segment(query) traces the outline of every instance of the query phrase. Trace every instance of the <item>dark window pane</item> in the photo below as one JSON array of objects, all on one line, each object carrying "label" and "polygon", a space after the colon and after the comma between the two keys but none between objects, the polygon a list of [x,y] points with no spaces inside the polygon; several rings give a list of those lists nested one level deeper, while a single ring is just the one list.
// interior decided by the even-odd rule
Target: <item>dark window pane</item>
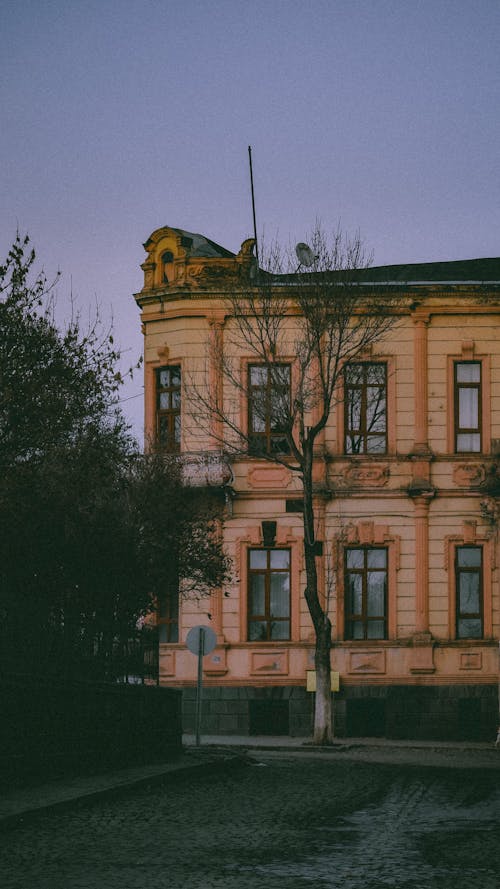
[{"label": "dark window pane", "polygon": [[368,575],[367,588],[367,615],[370,617],[383,617],[385,613],[385,590],[386,576],[385,572],[379,572],[371,571]]},{"label": "dark window pane", "polygon": [[177,444],[181,443],[180,442],[181,434],[181,419],[179,415],[174,417],[174,439]]},{"label": "dark window pane", "polygon": [[387,449],[386,433],[387,429],[387,394],[386,390],[387,370],[385,363],[361,363],[349,365],[344,369],[345,387],[345,450],[348,454],[371,453],[385,453]]},{"label": "dark window pane", "polygon": [[281,550],[277,549],[275,550],[270,550],[270,565],[272,569],[288,569],[290,564],[290,552],[287,550]]},{"label": "dark window pane", "polygon": [[353,640],[365,639],[364,633],[363,624],[361,621],[352,621],[351,624],[352,631],[350,635]]},{"label": "dark window pane", "polygon": [[270,616],[274,618],[279,617],[289,617],[290,598],[289,581],[289,577],[287,573],[275,573],[270,575]]},{"label": "dark window pane", "polygon": [[352,390],[349,396],[348,405],[349,427],[351,432],[360,430],[361,426],[361,390]]},{"label": "dark window pane", "polygon": [[367,436],[367,453],[385,453],[386,447],[386,441],[385,436]]},{"label": "dark window pane", "polygon": [[385,568],[387,564],[387,550],[379,548],[381,549],[369,549],[367,552],[367,568]]},{"label": "dark window pane", "polygon": [[286,549],[262,548],[249,549],[248,602],[248,637],[250,641],[261,641],[265,639],[290,639],[290,551]]},{"label": "dark window pane", "polygon": [[257,433],[262,433],[266,431],[266,426],[265,417],[261,416],[254,410],[252,413],[251,431]]},{"label": "dark window pane", "polygon": [[265,621],[249,621],[249,641],[262,641],[266,640],[267,636],[267,625]]},{"label": "dark window pane", "polygon": [[372,620],[367,622],[367,634],[366,638],[371,639],[385,639],[385,622],[382,620]]},{"label": "dark window pane", "polygon": [[459,582],[459,609],[462,614],[478,614],[480,610],[480,581],[479,574],[475,572],[461,572]]},{"label": "dark window pane", "polygon": [[251,615],[257,616],[261,616],[265,614],[265,574],[253,574],[250,579],[250,597],[249,610]]},{"label": "dark window pane", "polygon": [[250,365],[250,382],[252,386],[264,386],[267,384],[268,374],[267,367],[259,365]]},{"label": "dark window pane", "polygon": [[361,436],[352,436],[352,435],[347,438],[346,443],[346,453],[351,454],[358,454],[361,452],[363,440],[362,440]]},{"label": "dark window pane", "polygon": [[375,363],[366,365],[366,375],[368,384],[376,384],[379,386],[385,386],[386,378],[386,366],[383,364]]},{"label": "dark window pane", "polygon": [[263,549],[251,549],[250,552],[250,569],[266,569],[267,565],[267,555],[268,551]]},{"label": "dark window pane", "polygon": [[344,373],[346,382],[349,385],[358,385],[362,382],[363,372],[363,365],[359,364],[350,364],[346,366]]},{"label": "dark window pane", "polygon": [[288,443],[285,437],[281,436],[271,436],[270,441],[270,452],[277,454],[286,454],[289,452],[289,448]]},{"label": "dark window pane", "polygon": [[350,614],[353,616],[361,615],[362,611],[362,581],[363,579],[361,574],[350,574],[348,577],[348,589],[349,595],[347,607]]},{"label": "dark window pane", "polygon": [[[257,455],[261,453],[276,453],[285,454],[289,453],[289,447],[285,433],[290,421],[290,365],[274,365],[269,368],[261,365],[249,365],[249,376],[248,427],[251,434],[249,444],[250,453]],[[260,441],[255,438],[258,434]]]},{"label": "dark window pane", "polygon": [[345,580],[345,602],[346,638],[357,639],[386,639],[387,563],[387,548],[367,548],[348,548],[345,552],[346,575]]},{"label": "dark window pane", "polygon": [[457,435],[457,451],[462,452],[470,452],[479,453],[481,449],[480,433],[468,434],[461,433]]},{"label": "dark window pane", "polygon": [[364,549],[348,549],[346,555],[346,560],[347,568],[363,568],[364,564]]},{"label": "dark window pane", "polygon": [[458,623],[458,638],[482,638],[482,627],[480,619],[476,618],[477,619],[460,619]]},{"label": "dark window pane", "polygon": [[367,413],[367,430],[371,432],[385,432],[386,426],[386,411],[385,396],[378,390],[374,390],[369,387],[367,391],[368,396]]},{"label": "dark window pane", "polygon": [[480,378],[481,366],[479,362],[465,362],[456,364],[456,376],[457,382],[474,383],[480,383]]},{"label": "dark window pane", "polygon": [[457,564],[461,567],[480,567],[482,560],[482,548],[478,546],[464,547],[466,546],[457,548]]},{"label": "dark window pane", "polygon": [[167,417],[159,417],[159,437],[160,445],[165,446],[167,445],[169,438],[169,423]]},{"label": "dark window pane", "polygon": [[474,388],[459,388],[459,429],[477,429],[478,425],[479,412],[479,403],[478,399],[479,393],[478,389]]},{"label": "dark window pane", "polygon": [[271,626],[270,638],[273,640],[288,640],[290,637],[290,626],[289,621],[285,620],[286,621],[272,621]]}]

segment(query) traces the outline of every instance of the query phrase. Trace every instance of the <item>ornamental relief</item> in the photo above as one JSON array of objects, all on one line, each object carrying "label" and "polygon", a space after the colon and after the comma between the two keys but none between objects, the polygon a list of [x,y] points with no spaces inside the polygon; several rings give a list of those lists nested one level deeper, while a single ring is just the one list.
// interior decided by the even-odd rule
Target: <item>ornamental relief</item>
[{"label": "ornamental relief", "polygon": [[462,487],[477,486],[483,484],[486,479],[487,473],[487,469],[484,464],[476,463],[457,464],[453,470],[453,480],[456,485]]},{"label": "ornamental relief", "polygon": [[342,478],[346,483],[359,486],[375,486],[379,487],[387,485],[390,474],[389,465],[373,464],[366,463],[353,465],[348,467],[342,471]]}]

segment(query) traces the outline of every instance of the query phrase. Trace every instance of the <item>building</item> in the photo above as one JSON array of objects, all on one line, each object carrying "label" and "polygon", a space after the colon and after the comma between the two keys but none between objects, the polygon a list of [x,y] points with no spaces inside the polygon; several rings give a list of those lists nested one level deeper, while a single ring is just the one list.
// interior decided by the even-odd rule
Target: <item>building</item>
[{"label": "building", "polygon": [[[397,327],[344,372],[344,396],[331,415],[317,460],[318,494],[317,508],[324,540],[320,571],[332,567],[335,578],[330,604],[334,641],[331,666],[339,675],[339,689],[335,694],[335,734],[440,739],[493,739],[498,717],[500,606],[498,551],[500,416],[500,258],[371,268],[362,275],[363,286],[381,294],[399,292],[405,301]],[[252,239],[235,255],[202,236],[166,226],[154,232],[145,244],[144,287],[135,297],[140,308],[145,340],[145,426],[147,444],[181,455],[192,482],[224,486],[229,500],[223,535],[235,569],[234,583],[205,600],[170,604],[160,612],[160,683],[184,689],[185,728],[193,729],[196,661],[185,645],[186,632],[196,624],[210,625],[217,633],[218,647],[204,659],[204,733],[310,735],[313,692],[307,690],[308,673],[314,668],[314,634],[304,598],[303,531],[299,486],[294,473],[259,456],[258,447],[229,459],[221,446],[222,426],[216,416],[208,427],[200,421],[191,394],[197,386],[230,401],[242,424],[252,424],[252,405],[228,390],[209,355],[223,353],[229,316],[225,301],[228,290],[247,292],[256,278]],[[255,433],[264,449],[280,431],[256,422]],[[293,358],[286,357],[281,386],[293,389]],[[252,357],[243,348],[239,360],[244,375],[252,371]],[[274,611],[270,614],[269,589],[277,590]],[[260,607],[254,606],[256,588],[265,590]],[[255,368],[255,386],[265,385]],[[377,423],[370,412],[377,403]]]}]

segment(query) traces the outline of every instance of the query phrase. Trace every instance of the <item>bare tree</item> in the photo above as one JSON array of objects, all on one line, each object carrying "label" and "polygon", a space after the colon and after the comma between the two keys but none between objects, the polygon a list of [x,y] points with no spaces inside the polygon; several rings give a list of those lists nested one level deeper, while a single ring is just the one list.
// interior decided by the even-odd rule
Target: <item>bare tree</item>
[{"label": "bare tree", "polygon": [[[300,478],[302,489],[306,586],[304,592],[315,634],[316,695],[315,700],[314,743],[329,744],[333,737],[330,653],[332,645],[332,629],[329,613],[330,582],[324,595],[320,590],[317,560],[320,552],[316,508],[318,492],[314,474],[315,463],[325,457],[321,435],[343,394],[346,364],[354,375],[369,351],[398,320],[399,298],[387,295],[383,302],[369,285],[366,270],[370,263],[359,235],[349,239],[338,228],[330,239],[317,223],[310,238],[312,266],[298,266],[291,250],[283,251],[275,244],[269,252],[265,270],[254,270],[251,286],[241,286],[227,296],[223,349],[217,337],[210,359],[219,383],[217,390],[209,393],[193,384],[198,423],[202,410],[225,451],[234,454],[248,453],[286,466]],[[365,434],[377,435],[385,396],[374,384],[375,399],[365,412]],[[359,408],[355,394],[346,408],[350,413],[349,429],[356,430],[355,415]],[[247,373],[241,373],[240,355],[253,356]],[[359,453],[359,439],[352,433],[348,449],[351,454]],[[249,409],[243,421],[237,405],[243,395]]]}]

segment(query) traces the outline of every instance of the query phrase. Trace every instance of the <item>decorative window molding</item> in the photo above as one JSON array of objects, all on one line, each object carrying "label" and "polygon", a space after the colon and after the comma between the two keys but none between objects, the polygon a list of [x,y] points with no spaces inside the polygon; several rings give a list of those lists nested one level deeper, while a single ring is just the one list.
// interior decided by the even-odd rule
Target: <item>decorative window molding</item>
[{"label": "decorative window molding", "polygon": [[[145,433],[146,447],[151,449],[156,447],[157,433],[157,371],[164,367],[166,368],[177,366],[180,370],[181,384],[183,379],[183,360],[171,356],[170,347],[165,344],[157,347],[156,352],[158,356],[155,360],[149,360],[145,362],[144,371],[145,401]],[[182,384],[181,386],[181,402],[183,399]]]},{"label": "decorative window molding", "polygon": [[[263,645],[262,640],[257,640],[253,642],[248,640],[249,582],[249,549],[264,549],[261,524],[247,529],[246,535],[237,539],[235,543],[235,569],[238,580],[240,616],[240,640],[246,642],[250,645]],[[290,632],[289,641],[299,641],[300,635],[300,584],[299,580],[303,565],[301,540],[296,536],[295,529],[277,523],[276,536],[273,548],[279,550],[288,550],[290,554]],[[272,640],[272,644],[276,645],[279,640]]]},{"label": "decorative window molding", "polygon": [[287,363],[261,363],[249,362],[247,366],[247,378],[246,385],[248,417],[247,421],[248,435],[248,450],[250,455],[259,456],[276,454],[287,455],[291,451],[286,437],[288,420],[290,416],[291,392],[291,365]]},{"label": "decorative window molding", "polygon": [[181,365],[173,363],[156,367],[154,376],[155,386],[155,444],[158,450],[168,453],[179,453],[181,448],[181,414],[182,384]]},{"label": "decorative window molding", "polygon": [[393,356],[383,355],[373,355],[373,347],[361,354],[358,360],[344,363],[344,368],[348,365],[384,365],[386,369],[385,378],[385,430],[386,444],[384,450],[376,452],[362,451],[354,454],[346,452],[346,444],[347,420],[348,413],[346,401],[347,396],[344,377],[344,373],[340,374],[339,383],[336,397],[337,401],[336,441],[338,454],[342,454],[349,458],[355,457],[356,459],[386,456],[396,452],[396,360]]},{"label": "decorative window molding", "polygon": [[448,629],[449,637],[452,641],[458,638],[456,623],[457,619],[457,571],[456,567],[457,555],[457,550],[464,547],[476,547],[482,550],[481,568],[482,576],[482,639],[492,638],[493,630],[492,597],[492,572],[495,568],[495,549],[492,539],[477,534],[477,522],[473,520],[463,522],[462,533],[458,535],[450,535],[445,538],[444,559],[444,564],[448,577]]},{"label": "decorative window molding", "polygon": [[[400,537],[391,533],[387,525],[378,525],[372,521],[363,521],[347,526],[342,534],[337,536],[334,540],[333,564],[337,564],[337,572],[336,585],[338,591],[337,602],[337,641],[345,640],[346,624],[345,599],[345,549],[354,547],[365,548],[380,548],[385,547],[387,551],[387,593],[386,598],[387,612],[386,616],[387,624],[386,639],[395,639],[397,635],[397,573],[400,567]],[[367,640],[362,640],[365,647]],[[376,639],[369,642],[374,643]]]},{"label": "decorative window molding", "polygon": [[[485,453],[489,453],[491,449],[491,367],[490,356],[475,354],[475,345],[473,341],[463,341],[461,348],[461,353],[447,356],[447,449],[449,453],[463,455]],[[474,435],[479,436],[479,443],[476,447]],[[465,423],[474,423],[470,428],[465,428]],[[467,420],[466,416],[469,409],[471,419]],[[477,364],[479,374],[474,370]],[[469,365],[470,372],[466,373]],[[471,379],[467,380],[468,375]]]}]

